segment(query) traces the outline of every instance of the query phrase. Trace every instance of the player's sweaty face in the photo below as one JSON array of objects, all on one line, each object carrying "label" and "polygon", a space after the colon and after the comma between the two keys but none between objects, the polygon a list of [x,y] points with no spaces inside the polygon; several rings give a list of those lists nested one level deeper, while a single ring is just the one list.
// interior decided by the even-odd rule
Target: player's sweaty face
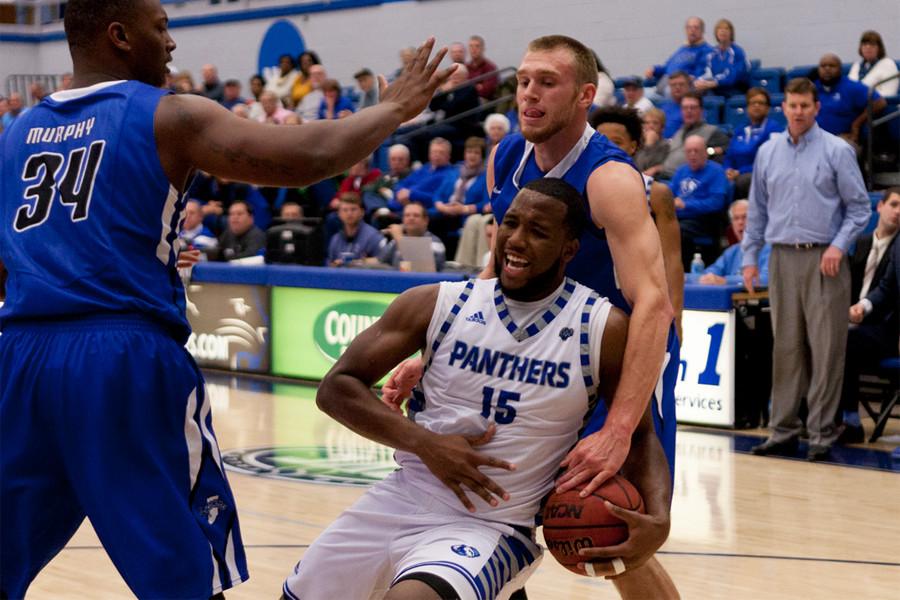
[{"label": "player's sweaty face", "polygon": [[495,268],[505,293],[523,301],[543,298],[557,286],[562,275],[562,260],[563,250],[568,240],[565,224],[566,206],[562,202],[525,189],[516,197],[498,229],[495,260]]},{"label": "player's sweaty face", "polygon": [[529,51],[525,56],[517,72],[517,99],[520,128],[525,138],[534,143],[541,143],[549,139],[569,124],[576,116],[579,91],[575,81],[574,57],[565,49],[560,48],[550,51]]},{"label": "player's sweaty face", "polygon": [[168,17],[158,0],[139,0],[132,22],[127,24],[127,31],[132,38],[133,68],[135,79],[157,87],[164,85],[167,71],[166,64],[172,60],[172,53],[177,46],[169,33],[168,26]]}]

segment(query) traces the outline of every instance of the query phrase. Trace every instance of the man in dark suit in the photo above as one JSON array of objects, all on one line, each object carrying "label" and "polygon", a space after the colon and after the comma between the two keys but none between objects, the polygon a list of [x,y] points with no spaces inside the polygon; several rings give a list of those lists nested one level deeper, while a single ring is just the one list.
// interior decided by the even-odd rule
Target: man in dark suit
[{"label": "man in dark suit", "polygon": [[900,220],[900,187],[887,189],[877,206],[879,218],[875,231],[857,238],[855,253],[851,257],[851,296],[856,302],[850,309],[849,317],[852,324],[848,333],[847,348],[841,403],[844,427],[838,439],[839,443],[861,443],[866,437],[859,418],[858,407],[859,375],[882,359],[898,354],[898,327],[900,312],[897,307],[897,288],[900,277],[900,244],[896,243]]}]

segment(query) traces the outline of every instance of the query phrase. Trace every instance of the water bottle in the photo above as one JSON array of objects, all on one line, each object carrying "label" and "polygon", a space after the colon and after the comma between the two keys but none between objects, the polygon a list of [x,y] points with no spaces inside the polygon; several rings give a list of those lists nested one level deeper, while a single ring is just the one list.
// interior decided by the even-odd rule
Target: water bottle
[{"label": "water bottle", "polygon": [[700,253],[695,253],[692,260],[690,264],[690,268],[691,274],[698,275],[702,274],[705,268],[705,265],[703,261]]}]

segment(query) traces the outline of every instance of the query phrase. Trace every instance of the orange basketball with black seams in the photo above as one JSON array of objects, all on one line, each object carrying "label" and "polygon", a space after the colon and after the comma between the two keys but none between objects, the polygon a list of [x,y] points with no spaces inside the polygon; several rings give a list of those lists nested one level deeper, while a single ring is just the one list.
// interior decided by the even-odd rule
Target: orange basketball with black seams
[{"label": "orange basketball with black seams", "polygon": [[547,547],[557,561],[571,571],[580,575],[588,575],[583,569],[578,569],[576,565],[585,561],[578,553],[582,548],[615,546],[628,538],[628,527],[625,522],[610,513],[604,504],[604,499],[620,507],[645,513],[644,501],[636,489],[624,476],[616,475],[605,482],[591,495],[585,498],[578,496],[584,486],[559,494],[554,492],[548,499],[543,510],[543,534]]}]

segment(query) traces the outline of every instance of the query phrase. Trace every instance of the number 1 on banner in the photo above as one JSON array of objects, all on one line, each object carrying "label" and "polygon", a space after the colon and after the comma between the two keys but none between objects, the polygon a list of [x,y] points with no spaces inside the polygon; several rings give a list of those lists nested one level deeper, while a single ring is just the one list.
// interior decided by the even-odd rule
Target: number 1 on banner
[{"label": "number 1 on banner", "polygon": [[716,367],[718,360],[724,335],[725,327],[725,323],[718,323],[708,328],[707,333],[710,338],[710,343],[706,366],[703,372],[698,376],[698,383],[704,385],[710,385],[717,386],[720,382],[720,374],[716,371]]}]

